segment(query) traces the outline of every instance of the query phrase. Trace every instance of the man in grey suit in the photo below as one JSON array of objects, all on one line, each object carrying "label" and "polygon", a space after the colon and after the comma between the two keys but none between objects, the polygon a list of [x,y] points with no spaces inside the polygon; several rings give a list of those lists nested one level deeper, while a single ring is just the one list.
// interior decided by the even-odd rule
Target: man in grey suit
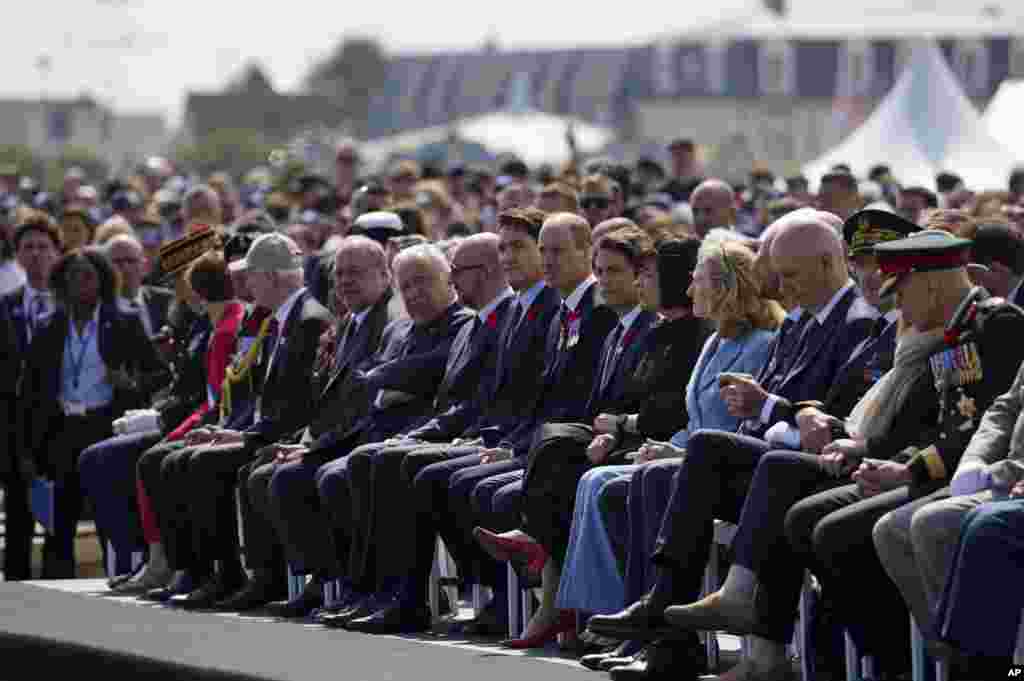
[{"label": "man in grey suit", "polygon": [[873,539],[883,566],[899,588],[925,638],[931,640],[937,639],[934,610],[942,596],[953,565],[963,519],[970,511],[985,502],[1005,497],[1016,484],[1024,479],[1024,367],[1021,368],[1009,390],[995,400],[985,412],[958,465],[949,486],[930,496],[933,501],[925,504],[909,504],[880,517],[873,530]]}]

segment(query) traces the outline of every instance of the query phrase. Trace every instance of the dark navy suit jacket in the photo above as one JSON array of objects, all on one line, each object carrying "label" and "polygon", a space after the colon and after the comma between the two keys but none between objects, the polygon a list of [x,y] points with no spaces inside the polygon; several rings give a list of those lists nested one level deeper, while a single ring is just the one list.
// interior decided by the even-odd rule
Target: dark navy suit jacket
[{"label": "dark navy suit jacket", "polygon": [[545,353],[545,370],[542,390],[534,404],[531,418],[524,421],[503,439],[499,446],[511,449],[519,456],[527,456],[536,428],[547,422],[579,422],[585,419],[587,401],[580,398],[591,393],[599,372],[601,351],[607,337],[618,322],[618,315],[597,296],[597,283],[591,283],[578,303],[578,339],[573,343],[560,344],[562,329],[561,314],[555,315],[549,327]]},{"label": "dark navy suit jacket", "polygon": [[492,392],[501,339],[501,331],[505,327],[515,296],[509,296],[494,309],[494,327],[479,320],[478,316],[462,327],[453,342],[446,365],[445,372],[434,401],[433,417],[406,434],[410,437],[435,442],[447,441],[463,435],[481,416],[487,396]]},{"label": "dark navy suit jacket", "polygon": [[377,390],[386,389],[404,393],[410,398],[402,403],[383,406],[373,405],[367,415],[350,430],[350,434],[358,432],[367,443],[386,439],[422,421],[424,414],[431,412],[438,387],[443,377],[450,349],[462,326],[472,321],[474,313],[457,303],[452,303],[438,319],[428,324],[416,325],[408,318],[391,323],[385,330],[382,350],[359,375],[374,396]]},{"label": "dark navy suit jacket", "polygon": [[512,314],[507,315],[501,337],[501,346],[496,361],[494,378],[488,385],[489,392],[482,401],[485,406],[485,410],[474,428],[477,432],[485,428],[495,429],[500,434],[499,439],[509,433],[521,422],[530,418],[536,398],[543,388],[544,372],[548,334],[552,321],[558,314],[561,298],[555,289],[546,286],[538,294],[527,311],[518,319]]},{"label": "dark navy suit jacket", "polygon": [[[826,396],[855,350],[869,335],[878,313],[860,295],[855,287],[850,287],[836,303],[822,325],[807,313],[794,349],[762,384],[767,391],[781,398],[775,405],[768,424],[759,424],[752,430],[746,421],[740,432],[761,437],[770,425],[780,421],[792,419],[794,404],[798,402],[820,400]],[[794,334],[780,334],[783,343],[791,340]]]},{"label": "dark navy suit jacket", "polygon": [[589,425],[597,415],[604,412],[611,413],[630,413],[634,411],[624,401],[627,389],[631,387],[632,379],[638,363],[643,356],[646,343],[646,338],[657,319],[655,314],[645,311],[641,311],[626,332],[628,343],[624,345],[619,358],[609,378],[601,385],[603,369],[611,354],[615,353],[620,341],[620,334],[613,332],[608,334],[603,345],[593,388],[585,409],[586,417],[583,422]]}]

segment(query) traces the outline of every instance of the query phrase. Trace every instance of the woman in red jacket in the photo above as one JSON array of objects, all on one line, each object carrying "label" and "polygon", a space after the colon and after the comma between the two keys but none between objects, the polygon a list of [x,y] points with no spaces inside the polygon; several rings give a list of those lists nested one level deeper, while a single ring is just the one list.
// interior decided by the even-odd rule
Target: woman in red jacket
[{"label": "woman in red jacket", "polygon": [[[207,397],[195,411],[166,436],[163,443],[181,441],[190,430],[213,417],[216,421],[217,410],[226,373],[236,352],[237,338],[245,312],[245,306],[235,298],[234,290],[223,252],[211,251],[194,261],[184,277],[192,292],[206,308],[212,329],[206,356]],[[138,502],[144,538],[148,546],[149,560],[145,568],[131,578],[113,587],[116,592],[135,593],[161,586],[167,582],[171,572],[165,556],[158,523],[146,491],[140,478],[137,482]]]}]

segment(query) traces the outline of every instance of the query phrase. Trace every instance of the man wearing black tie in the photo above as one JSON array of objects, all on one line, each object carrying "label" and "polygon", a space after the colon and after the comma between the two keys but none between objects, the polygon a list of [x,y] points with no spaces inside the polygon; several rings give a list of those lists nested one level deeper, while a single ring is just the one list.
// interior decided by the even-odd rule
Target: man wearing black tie
[{"label": "man wearing black tie", "polygon": [[5,416],[4,441],[8,453],[0,463],[0,478],[5,492],[4,501],[6,516],[4,566],[5,579],[11,581],[31,578],[31,544],[34,528],[34,520],[29,510],[28,487],[33,474],[21,465],[24,459],[17,455],[22,446],[25,425],[17,410],[17,401],[21,394],[24,364],[30,344],[37,330],[53,312],[54,304],[49,288],[49,276],[60,257],[62,247],[60,235],[55,223],[44,214],[36,213],[17,227],[12,241],[17,261],[26,274],[26,284],[0,299],[5,320],[3,341],[10,349],[4,351],[5,359],[10,365],[10,371],[5,369],[5,384],[12,412]]},{"label": "man wearing black tie", "polygon": [[138,315],[149,338],[153,338],[168,322],[168,311],[175,294],[171,290],[142,283],[147,273],[145,254],[142,244],[134,235],[117,235],[106,244],[106,252],[120,275],[121,288],[118,303],[122,311]]}]

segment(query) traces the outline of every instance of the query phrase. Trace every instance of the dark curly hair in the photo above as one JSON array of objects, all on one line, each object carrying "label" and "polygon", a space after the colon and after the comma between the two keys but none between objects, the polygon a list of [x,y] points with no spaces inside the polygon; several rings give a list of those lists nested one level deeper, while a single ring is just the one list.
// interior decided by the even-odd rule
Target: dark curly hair
[{"label": "dark curly hair", "polygon": [[118,275],[111,262],[102,249],[92,246],[75,249],[64,255],[54,268],[50,276],[50,288],[57,302],[66,306],[70,303],[68,287],[68,272],[73,265],[84,260],[94,267],[99,275],[100,285],[100,298],[103,303],[113,304],[116,299],[119,281]]}]

